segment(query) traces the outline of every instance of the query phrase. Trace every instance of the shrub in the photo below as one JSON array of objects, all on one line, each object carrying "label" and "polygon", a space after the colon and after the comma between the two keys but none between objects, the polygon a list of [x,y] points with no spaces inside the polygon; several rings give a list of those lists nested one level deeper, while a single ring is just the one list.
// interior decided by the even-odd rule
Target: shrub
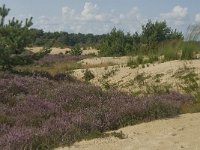
[{"label": "shrub", "polygon": [[82,54],[82,51],[79,45],[75,45],[74,48],[73,46],[70,52],[71,55],[78,56]]},{"label": "shrub", "polygon": [[134,59],[136,58],[130,57],[129,58],[127,64],[128,67],[134,68],[138,67],[138,64],[136,60]]},{"label": "shrub", "polygon": [[94,78],[96,77],[94,75],[90,70],[86,69],[84,73],[84,76],[83,77],[86,82],[87,82],[93,79]]}]

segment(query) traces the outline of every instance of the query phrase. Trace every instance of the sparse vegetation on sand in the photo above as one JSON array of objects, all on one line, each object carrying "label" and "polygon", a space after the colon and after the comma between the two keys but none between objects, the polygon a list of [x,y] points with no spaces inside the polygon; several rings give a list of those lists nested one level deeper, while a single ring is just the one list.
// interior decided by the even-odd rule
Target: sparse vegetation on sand
[{"label": "sparse vegetation on sand", "polygon": [[[145,25],[142,26],[142,32],[133,34],[125,33],[121,30],[113,29],[110,33],[102,35],[84,34],[69,34],[65,32],[45,33],[41,30],[35,29],[30,29],[32,22],[32,18],[26,20],[24,23],[14,18],[5,25],[4,20],[10,10],[3,5],[0,9],[0,122],[0,149],[6,150],[25,149],[36,149],[40,150],[52,149],[61,146],[70,146],[76,142],[85,139],[113,136],[122,139],[127,139],[126,135],[122,132],[109,132],[112,130],[129,125],[140,123],[162,118],[173,117],[182,113],[192,113],[200,111],[200,104],[199,59],[200,51],[199,32],[195,32],[195,35],[190,34],[188,39],[184,40],[183,34],[168,27],[166,22],[154,22],[150,21]],[[51,46],[61,47],[58,54],[53,53],[49,54]],[[30,46],[34,50],[34,46],[44,46],[43,51],[37,52],[30,51]],[[85,52],[89,48],[92,53]]]}]

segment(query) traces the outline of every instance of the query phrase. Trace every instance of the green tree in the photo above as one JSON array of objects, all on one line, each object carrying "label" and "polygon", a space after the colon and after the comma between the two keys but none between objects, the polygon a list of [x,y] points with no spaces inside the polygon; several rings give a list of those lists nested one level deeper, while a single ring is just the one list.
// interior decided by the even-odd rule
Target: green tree
[{"label": "green tree", "polygon": [[156,48],[156,45],[161,42],[163,41],[177,39],[183,39],[183,34],[174,30],[173,30],[169,27],[168,27],[166,22],[165,21],[161,22],[156,21],[154,24],[150,19],[147,24],[142,26],[141,42],[146,45],[147,50],[150,50]]},{"label": "green tree", "polygon": [[25,48],[30,44],[32,39],[30,29],[33,23],[32,22],[32,18],[28,19],[24,22],[18,20],[14,18],[11,20],[9,20],[8,25],[4,23],[5,18],[8,14],[10,10],[4,5],[2,6],[4,7],[0,7],[0,15],[1,19],[0,32],[0,66],[1,66],[3,70],[11,70],[14,66],[18,65],[22,65],[26,64],[31,63],[34,61],[32,60],[38,59],[43,56],[50,51],[48,50],[50,49],[43,49],[41,52],[30,55],[31,54],[28,55]]},{"label": "green tree", "polygon": [[10,10],[9,8],[6,8],[5,4],[1,7],[0,8],[0,13],[1,19],[0,26],[3,26],[4,24],[5,17],[7,16]]},{"label": "green tree", "polygon": [[126,45],[125,40],[126,42],[124,32],[120,30],[118,30],[115,28],[113,28],[111,32],[103,37],[100,44],[100,54],[106,56],[118,56],[125,55],[126,53],[126,48],[125,50]]}]

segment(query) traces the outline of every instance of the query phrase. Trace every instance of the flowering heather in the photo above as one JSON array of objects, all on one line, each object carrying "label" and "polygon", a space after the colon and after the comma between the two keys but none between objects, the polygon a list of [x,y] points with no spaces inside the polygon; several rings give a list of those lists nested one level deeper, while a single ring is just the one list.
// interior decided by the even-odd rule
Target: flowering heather
[{"label": "flowering heather", "polygon": [[91,85],[78,82],[59,81],[48,80],[47,78],[20,76],[8,74],[1,74],[0,79],[0,149],[8,150],[17,149],[51,149],[61,145],[72,144],[76,141],[93,132],[98,131],[103,132],[107,130],[116,129],[122,126],[143,121],[147,121],[159,118],[173,116],[178,114],[180,106],[183,104],[191,101],[191,97],[188,95],[183,95],[176,92],[171,92],[167,94],[142,97],[134,97],[115,90],[106,91],[102,91],[101,88]]}]

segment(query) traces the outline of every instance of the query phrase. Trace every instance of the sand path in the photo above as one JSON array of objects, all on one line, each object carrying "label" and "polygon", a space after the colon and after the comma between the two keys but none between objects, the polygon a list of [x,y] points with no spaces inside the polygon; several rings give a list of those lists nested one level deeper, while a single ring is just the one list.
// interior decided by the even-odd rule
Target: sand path
[{"label": "sand path", "polygon": [[101,139],[95,139],[88,141],[83,141],[74,144],[71,148],[67,147],[63,148],[58,148],[55,150],[200,150],[200,113],[194,114],[187,114],[181,115],[175,118],[159,120],[151,122],[139,124],[134,126],[129,126],[116,131],[117,132],[121,131],[128,137],[125,139],[119,139],[114,137],[110,137]]}]

